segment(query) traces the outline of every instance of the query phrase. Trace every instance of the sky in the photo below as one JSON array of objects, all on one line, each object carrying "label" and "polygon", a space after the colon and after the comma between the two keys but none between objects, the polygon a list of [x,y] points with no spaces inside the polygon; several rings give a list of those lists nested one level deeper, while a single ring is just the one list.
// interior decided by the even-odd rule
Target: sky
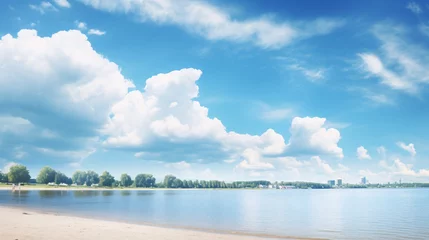
[{"label": "sky", "polygon": [[41,167],[48,166],[69,175],[78,170],[108,171],[113,175],[151,173],[160,181],[167,173],[185,179],[300,181],[325,182],[330,179],[342,178],[344,182],[357,183],[365,176],[369,182],[429,182],[429,128],[427,124],[429,119],[429,3],[425,1],[372,1],[308,0],[274,1],[121,0],[1,0],[0,13],[0,171],[5,172],[16,163],[26,165],[35,178]]}]

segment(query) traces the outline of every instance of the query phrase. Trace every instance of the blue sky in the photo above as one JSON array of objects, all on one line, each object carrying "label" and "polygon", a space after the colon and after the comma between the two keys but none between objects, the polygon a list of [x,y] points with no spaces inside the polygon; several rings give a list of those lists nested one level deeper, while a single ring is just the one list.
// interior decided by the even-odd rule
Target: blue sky
[{"label": "blue sky", "polygon": [[159,179],[170,173],[182,178],[236,180],[253,179],[318,181],[339,178],[355,184],[364,175],[372,182],[407,181],[429,182],[428,101],[427,86],[429,78],[429,5],[424,1],[238,1],[205,1],[69,0],[23,1],[6,0],[1,2],[0,21],[0,167],[5,173],[12,164],[25,164],[35,177],[41,167],[47,165],[71,175],[76,169],[102,171],[107,170],[116,176],[126,172],[133,176],[139,173],[152,173]]}]

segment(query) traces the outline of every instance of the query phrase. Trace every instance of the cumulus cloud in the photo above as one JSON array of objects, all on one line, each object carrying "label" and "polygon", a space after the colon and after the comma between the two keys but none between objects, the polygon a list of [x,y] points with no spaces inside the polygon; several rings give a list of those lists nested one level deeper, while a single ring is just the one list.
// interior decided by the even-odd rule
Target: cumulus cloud
[{"label": "cumulus cloud", "polygon": [[328,128],[328,129],[324,127],[326,120],[325,118],[313,117],[305,117],[303,118],[299,117],[295,117],[292,121],[290,130],[291,136],[288,143],[286,147],[286,152],[289,154],[295,153],[310,154],[314,155],[315,154],[331,155],[339,158],[343,158],[343,153],[342,148],[338,147],[338,143],[341,138],[340,133],[337,129],[333,128]]},{"label": "cumulus cloud", "polygon": [[377,39],[381,42],[380,54],[372,53],[362,53],[358,54],[362,61],[362,69],[371,75],[380,79],[381,83],[392,89],[403,91],[410,94],[414,94],[418,93],[421,85],[429,84],[429,70],[428,66],[429,60],[429,50],[408,40],[406,35],[406,31],[403,27],[386,24],[377,24],[372,28],[372,32]]},{"label": "cumulus cloud", "polygon": [[385,161],[380,161],[380,166],[384,168],[394,175],[406,176],[417,177],[429,177],[429,169],[421,169],[417,171],[413,170],[413,165],[411,164],[407,164],[403,163],[400,159],[395,159],[392,165],[390,165]]},{"label": "cumulus cloud", "polygon": [[140,156],[153,157],[154,154],[162,154],[157,157],[169,159],[178,154],[190,161],[210,161],[211,159],[219,161],[225,160],[229,161],[242,154],[248,147],[263,154],[279,154],[284,152],[285,145],[283,137],[271,129],[260,135],[241,134],[234,132],[229,132],[219,119],[208,117],[208,109],[194,99],[198,97],[199,89],[196,83],[202,75],[202,71],[195,69],[182,69],[163,74],[159,74],[148,79],[144,91],[135,90],[130,92],[120,101],[113,105],[108,123],[104,127],[103,132],[107,137],[103,145],[112,148],[130,148],[137,149]]},{"label": "cumulus cloud", "polygon": [[366,149],[362,146],[361,146],[357,148],[357,158],[361,160],[367,159],[371,159],[371,157],[368,153],[367,149]]},{"label": "cumulus cloud", "polygon": [[[259,135],[243,134],[226,130],[220,119],[208,117],[208,109],[200,104],[196,99],[199,93],[197,82],[203,74],[201,70],[189,68],[156,75],[146,80],[146,84],[143,90],[130,90],[135,87],[132,82],[124,78],[117,65],[94,51],[86,36],[77,30],[63,31],[56,33],[49,37],[40,37],[35,30],[21,30],[16,38],[8,34],[2,37],[0,43],[0,51],[4,57],[0,59],[0,84],[6,87],[0,88],[0,124],[0,139],[7,139],[16,146],[23,144],[29,145],[38,153],[54,157],[70,157],[80,160],[93,153],[98,143],[102,142],[105,148],[115,148],[133,151],[138,158],[171,162],[179,158],[187,163],[194,162],[223,161],[240,161],[240,168],[249,169],[273,169],[275,164],[265,161],[264,157],[285,155],[292,156],[296,153],[329,155],[343,157],[342,149],[337,146],[340,136],[339,131],[333,128],[323,128],[326,118],[293,118],[291,128],[291,136],[287,145],[282,135],[270,129]],[[16,96],[27,96],[22,98]]]},{"label": "cumulus cloud", "polygon": [[101,36],[107,34],[105,33],[107,32],[96,29],[90,29],[88,32],[89,35],[94,35]]},{"label": "cumulus cloud", "polygon": [[113,63],[93,50],[85,35],[75,30],[58,32],[49,37],[40,37],[35,30],[20,30],[16,38],[9,34],[0,38],[0,52],[3,57],[0,60],[1,71],[0,72],[0,122],[5,123],[0,126],[0,139],[7,139],[9,144],[28,144],[43,148],[51,148],[58,151],[80,151],[86,144],[96,142],[100,129],[106,121],[112,105],[124,97],[128,93],[128,89],[134,87],[133,83],[123,77],[117,65]]},{"label": "cumulus cloud", "polygon": [[54,0],[55,4],[59,6],[60,7],[66,8],[70,8],[71,6],[71,4],[67,1],[69,0]]},{"label": "cumulus cloud", "polygon": [[416,150],[413,143],[411,143],[407,145],[405,143],[401,142],[397,142],[397,146],[408,152],[414,157],[416,154]]},{"label": "cumulus cloud", "polygon": [[274,167],[271,163],[265,162],[262,161],[260,153],[258,151],[251,149],[246,149],[243,153],[242,155],[244,159],[244,160],[239,163],[236,167],[236,168],[250,170],[267,170],[274,169]]},{"label": "cumulus cloud", "polygon": [[331,167],[329,164],[324,161],[318,156],[315,156],[311,158],[312,160],[316,162],[318,167],[323,170],[324,173],[328,175],[333,174],[335,172]]},{"label": "cumulus cloud", "polygon": [[188,31],[202,36],[210,40],[224,40],[236,42],[250,42],[262,48],[280,48],[298,39],[307,38],[317,35],[325,35],[344,25],[344,21],[337,19],[328,19],[320,18],[312,21],[286,22],[276,21],[274,18],[266,16],[257,18],[240,20],[233,17],[230,13],[223,9],[208,2],[199,1],[183,0],[179,1],[171,0],[158,1],[154,0],[143,1],[137,0],[120,0],[116,1],[106,0],[79,0],[82,2],[97,9],[109,12],[124,13],[136,15],[142,22],[151,21],[160,24],[176,25]]},{"label": "cumulus cloud", "polygon": [[49,11],[58,11],[58,9],[49,2],[45,1],[42,1],[39,5],[35,5],[31,4],[28,6],[33,10],[40,12],[38,13],[44,14]]}]

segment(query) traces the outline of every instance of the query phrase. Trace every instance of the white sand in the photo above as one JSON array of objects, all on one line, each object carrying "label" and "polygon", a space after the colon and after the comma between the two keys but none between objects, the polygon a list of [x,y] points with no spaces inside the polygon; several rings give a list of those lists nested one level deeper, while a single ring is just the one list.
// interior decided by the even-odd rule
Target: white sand
[{"label": "white sand", "polygon": [[4,207],[0,206],[0,240],[48,240],[52,239],[73,240],[94,240],[98,239],[103,240],[124,240],[128,239],[137,240],[141,239],[148,240],[174,239],[193,240],[207,240],[211,239],[226,240],[236,240],[240,239],[247,240],[253,240],[268,239],[267,237],[261,236],[249,236],[233,234],[227,234],[161,227],[141,225],[117,222],[90,219],[68,216],[64,216],[44,213],[23,209]]}]

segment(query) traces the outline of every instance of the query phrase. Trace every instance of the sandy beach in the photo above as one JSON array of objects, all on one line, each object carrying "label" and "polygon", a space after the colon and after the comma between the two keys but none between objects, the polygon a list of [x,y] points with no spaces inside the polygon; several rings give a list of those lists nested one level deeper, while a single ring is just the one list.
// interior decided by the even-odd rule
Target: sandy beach
[{"label": "sandy beach", "polygon": [[214,239],[221,240],[236,240],[240,239],[245,240],[278,239],[301,239],[303,238],[266,236],[252,236],[241,233],[225,233],[207,232],[195,230],[172,228],[108,221],[69,216],[60,215],[53,213],[40,212],[24,209],[6,207],[0,206],[0,239],[5,240],[38,240],[63,239],[67,240],[86,239],[91,240],[95,239],[112,240],[122,239],[143,240],[149,239],[154,240],[180,239],[187,240],[210,240]]},{"label": "sandy beach", "polygon": [[97,220],[75,217],[43,213],[21,209],[0,207],[0,239],[5,240],[13,240],[17,239],[21,240],[60,239],[68,239],[72,240],[81,239],[86,239],[90,240],[97,239],[111,240],[122,239],[145,240],[150,239],[157,240],[166,239],[203,240],[207,239],[232,240],[242,239],[247,240],[259,240],[264,238],[258,237],[242,236],[230,234],[225,234],[169,228],[158,227],[116,222]]}]

